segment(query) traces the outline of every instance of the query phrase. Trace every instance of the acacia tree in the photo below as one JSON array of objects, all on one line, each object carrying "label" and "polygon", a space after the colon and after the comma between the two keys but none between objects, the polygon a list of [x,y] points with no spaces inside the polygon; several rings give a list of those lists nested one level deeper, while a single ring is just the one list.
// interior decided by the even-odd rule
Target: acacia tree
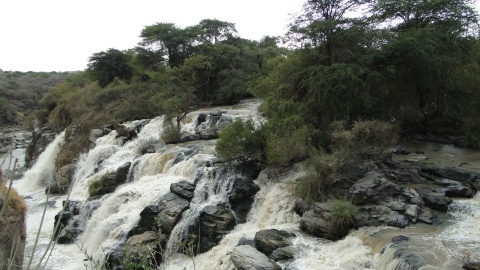
[{"label": "acacia tree", "polygon": [[399,89],[401,93],[410,93],[406,98],[417,104],[418,111],[425,124],[430,120],[443,118],[446,114],[448,105],[456,94],[452,88],[455,71],[470,60],[472,52],[473,38],[468,35],[469,28],[478,22],[478,16],[473,8],[473,1],[465,0],[375,0],[371,6],[371,11],[378,22],[390,21],[399,23],[391,25],[390,30],[395,33],[389,41],[383,48],[381,65],[395,71],[390,74],[390,81],[398,85],[404,85],[404,89]]},{"label": "acacia tree", "polygon": [[198,27],[188,27],[184,29],[178,27],[172,23],[158,23],[153,25],[145,27],[141,32],[140,36],[142,39],[140,45],[147,47],[152,46],[154,51],[159,51],[161,54],[166,56],[170,67],[177,67],[181,65],[185,59],[193,55],[193,49],[195,40],[199,33]]},{"label": "acacia tree", "polygon": [[227,22],[225,21],[221,21],[217,19],[203,19],[197,26],[202,30],[200,35],[203,42],[207,42],[216,43],[227,39],[234,36],[238,33],[235,27],[234,23]]},{"label": "acacia tree", "polygon": [[335,61],[334,57],[335,43],[334,39],[336,34],[352,25],[356,21],[346,15],[350,12],[354,12],[359,7],[369,0],[308,0],[303,7],[303,13],[294,20],[291,24],[287,36],[293,43],[300,43],[303,47],[310,48],[315,48],[318,52],[321,62],[327,65],[332,65]]},{"label": "acacia tree", "polygon": [[97,80],[100,86],[103,87],[107,86],[110,83],[117,77],[122,80],[129,81],[132,77],[134,73],[133,68],[129,63],[129,55],[125,52],[115,49],[111,48],[106,51],[95,53],[89,58],[89,62],[87,68],[87,73],[95,80]]}]

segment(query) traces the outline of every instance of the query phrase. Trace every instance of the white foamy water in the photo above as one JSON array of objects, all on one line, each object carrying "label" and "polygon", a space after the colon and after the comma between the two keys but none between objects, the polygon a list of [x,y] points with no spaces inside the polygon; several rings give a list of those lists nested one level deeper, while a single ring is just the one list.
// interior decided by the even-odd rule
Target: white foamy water
[{"label": "white foamy water", "polygon": [[[440,243],[445,242],[458,257],[479,245],[480,233],[478,226],[480,211],[480,198],[478,194],[474,199],[456,200],[450,210],[454,221],[443,226],[434,226],[418,224],[405,229],[383,227],[375,228],[363,228],[353,232],[343,240],[334,242],[309,236],[299,230],[300,217],[293,210],[295,201],[290,192],[294,180],[305,175],[301,166],[297,166],[288,172],[272,179],[263,171],[255,181],[261,188],[256,195],[246,222],[238,225],[209,251],[192,258],[175,252],[175,248],[188,231],[188,226],[197,219],[202,209],[206,206],[224,202],[234,177],[233,173],[219,179],[212,164],[215,159],[215,141],[198,141],[164,146],[160,139],[163,128],[163,117],[158,117],[148,121],[143,121],[144,125],[137,137],[123,145],[115,131],[98,139],[94,148],[78,158],[70,200],[86,201],[89,196],[89,186],[106,174],[114,172],[127,162],[131,163],[127,183],[120,186],[113,193],[105,195],[98,202],[98,208],[92,207],[91,217],[86,221],[84,233],[78,237],[76,244],[55,245],[45,269],[77,270],[97,268],[84,260],[88,254],[99,264],[105,259],[105,255],[125,241],[127,234],[138,222],[140,212],[147,206],[156,203],[160,197],[170,192],[170,184],[180,181],[196,182],[196,190],[189,207],[173,230],[167,246],[169,256],[159,269],[230,270],[234,268],[229,255],[239,241],[252,240],[259,230],[275,228],[292,232],[297,236],[292,242],[298,252],[293,261],[288,263],[280,263],[283,269],[295,270],[314,269],[339,270],[393,269],[398,262],[394,257],[394,249],[387,248],[382,255],[381,250],[389,245],[393,236],[405,234],[410,237],[413,250],[434,261],[449,256]],[[63,140],[61,133],[40,157],[36,165],[26,173],[24,179],[15,182],[15,186],[23,196],[31,196],[26,200],[29,207],[27,222],[27,262],[42,216],[46,185],[53,182],[55,157]],[[222,111],[223,117],[253,119],[257,124],[265,120],[257,114],[258,102],[246,102],[237,106],[200,110],[189,114],[183,124],[182,131],[194,133],[198,114],[214,111]],[[44,225],[39,234],[38,252],[34,254],[33,266],[37,264],[47,246],[52,233],[54,216],[61,210],[61,202],[66,199],[65,195],[50,198],[56,205],[47,208]],[[441,262],[425,269],[456,269],[458,263],[452,263],[453,259],[445,259]],[[155,153],[141,154],[150,145],[157,145]],[[125,125],[139,126],[132,122]]]}]

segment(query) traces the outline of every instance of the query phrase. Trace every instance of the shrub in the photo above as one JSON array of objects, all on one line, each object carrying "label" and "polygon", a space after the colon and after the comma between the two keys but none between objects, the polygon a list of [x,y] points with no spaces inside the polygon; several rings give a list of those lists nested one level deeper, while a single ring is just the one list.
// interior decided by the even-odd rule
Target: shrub
[{"label": "shrub", "polygon": [[294,129],[291,130],[287,128],[283,129],[279,132],[269,133],[266,145],[266,155],[267,163],[273,165],[286,166],[290,165],[294,162],[299,161],[303,159],[307,156],[308,152],[308,146],[307,142],[308,138],[308,130],[305,126],[300,128]]},{"label": "shrub", "polygon": [[297,180],[293,189],[294,193],[297,197],[301,198],[306,206],[309,205],[315,201],[325,201],[330,195],[331,197],[330,191],[334,181],[336,171],[339,165],[339,160],[333,155],[329,155],[322,152],[312,153],[306,164],[307,175]]},{"label": "shrub", "polygon": [[230,162],[242,162],[252,160],[258,161],[260,162],[264,160],[266,144],[263,127],[256,129],[253,120],[242,121],[241,119],[238,119],[221,131],[219,135],[219,139],[216,144],[216,150],[219,157]]},{"label": "shrub", "polygon": [[89,193],[90,197],[92,197],[98,194],[99,189],[103,186],[103,184],[105,181],[110,175],[110,173],[106,173],[103,175],[97,180],[91,183],[89,187]]},{"label": "shrub", "polygon": [[366,157],[378,157],[386,147],[392,146],[398,139],[398,127],[385,121],[372,120],[370,121],[358,121],[354,122],[352,128],[347,130],[345,122],[336,122],[332,123],[331,128],[333,130],[331,134],[332,144],[332,150],[337,153],[340,157],[347,158],[351,158],[360,155]]},{"label": "shrub", "polygon": [[181,141],[181,128],[177,125],[172,122],[167,120],[168,121],[164,121],[164,128],[161,136],[163,141],[167,144],[172,144],[177,143]]},{"label": "shrub", "polygon": [[342,226],[349,225],[353,224],[353,217],[358,211],[358,207],[349,201],[343,198],[339,199],[337,199],[330,201],[329,206],[330,204],[330,210],[335,217],[336,217],[336,221],[335,222],[338,226]]}]

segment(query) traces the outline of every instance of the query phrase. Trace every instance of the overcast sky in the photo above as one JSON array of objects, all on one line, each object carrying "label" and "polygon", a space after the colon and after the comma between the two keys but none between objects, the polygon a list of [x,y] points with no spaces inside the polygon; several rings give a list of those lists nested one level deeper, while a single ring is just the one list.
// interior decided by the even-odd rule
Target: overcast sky
[{"label": "overcast sky", "polygon": [[284,36],[286,30],[286,26],[290,20],[290,14],[298,13],[304,0],[168,0],[138,0],[134,1],[118,0],[0,0],[0,69],[16,71],[68,71],[85,70],[89,55],[112,48],[123,50],[135,47],[140,40],[138,36],[144,27],[159,22],[170,22],[182,27],[191,26],[206,18],[220,20],[235,23],[241,37],[256,40],[266,35]]},{"label": "overcast sky", "polygon": [[256,40],[266,35],[284,35],[291,14],[300,12],[303,0],[171,0],[138,0],[134,1],[118,0],[0,0],[0,69],[16,71],[69,71],[84,70],[88,61],[88,57],[97,52],[104,51],[109,48],[126,49],[135,47],[140,40],[138,37],[143,27],[160,22],[170,22],[182,27],[194,25],[203,19],[210,18],[235,23],[241,37]]}]

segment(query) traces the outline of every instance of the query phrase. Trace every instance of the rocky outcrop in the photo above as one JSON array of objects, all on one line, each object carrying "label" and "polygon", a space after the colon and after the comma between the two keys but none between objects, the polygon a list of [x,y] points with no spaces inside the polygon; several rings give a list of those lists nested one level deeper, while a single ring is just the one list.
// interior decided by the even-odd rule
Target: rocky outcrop
[{"label": "rocky outcrop", "polygon": [[195,185],[192,183],[185,180],[175,183],[173,183],[170,187],[170,191],[176,194],[177,195],[189,200],[193,198],[194,193],[195,189]]},{"label": "rocky outcrop", "polygon": [[226,208],[227,207],[217,205],[217,206],[211,205],[206,207],[200,212],[199,221],[199,225],[198,249],[198,253],[202,253],[207,251],[218,244],[222,238],[232,230],[236,224],[235,218],[231,211]]},{"label": "rocky outcrop", "polygon": [[46,188],[45,192],[47,193],[49,192],[52,194],[65,194],[68,190],[73,179],[75,171],[75,165],[71,164],[61,167],[55,174],[55,181],[51,186]]},{"label": "rocky outcrop", "polygon": [[229,192],[228,197],[230,207],[235,213],[236,219],[238,223],[242,223],[246,221],[246,218],[251,208],[252,202],[253,204],[255,194],[260,190],[259,186],[257,185],[247,178],[241,177],[235,177],[233,180],[232,186]]},{"label": "rocky outcrop", "polygon": [[295,234],[280,230],[274,229],[264,230],[258,231],[255,235],[254,239],[255,243],[257,249],[268,256],[270,255],[279,248],[287,247],[292,245],[292,240],[295,236]]},{"label": "rocky outcrop", "polygon": [[118,168],[117,168],[116,172],[107,174],[97,181],[92,184],[89,189],[91,197],[96,197],[104,195],[112,192],[119,186],[125,183],[127,179],[127,175],[132,162],[127,162]]},{"label": "rocky outcrop", "polygon": [[300,228],[305,231],[315,236],[316,236],[332,240],[337,240],[345,237],[353,226],[350,222],[341,222],[341,219],[339,219],[332,213],[330,209],[330,205],[326,203],[315,203],[309,210],[304,213],[301,219],[300,224]]},{"label": "rocky outcrop", "polygon": [[95,210],[100,206],[100,202],[97,200],[91,200],[87,202],[73,201],[64,201],[63,204],[64,209],[55,215],[54,231],[56,227],[58,230],[54,232],[57,237],[57,242],[60,244],[69,244],[74,243],[78,236],[84,232],[87,222]]},{"label": "rocky outcrop", "polygon": [[36,161],[38,157],[55,138],[56,134],[52,129],[46,126],[39,130],[33,133],[32,138],[26,149],[25,158],[25,162],[28,166],[32,166]]},{"label": "rocky outcrop", "polygon": [[186,133],[182,134],[181,139],[182,142],[197,140],[209,140],[218,138],[219,132],[232,122],[233,122],[233,118],[223,114],[226,112],[220,111],[215,112],[205,113],[200,113],[197,118],[194,129],[196,133]]},{"label": "rocky outcrop", "polygon": [[234,248],[230,256],[232,262],[238,270],[281,270],[282,268],[277,264],[255,248],[248,245],[242,245]]}]

